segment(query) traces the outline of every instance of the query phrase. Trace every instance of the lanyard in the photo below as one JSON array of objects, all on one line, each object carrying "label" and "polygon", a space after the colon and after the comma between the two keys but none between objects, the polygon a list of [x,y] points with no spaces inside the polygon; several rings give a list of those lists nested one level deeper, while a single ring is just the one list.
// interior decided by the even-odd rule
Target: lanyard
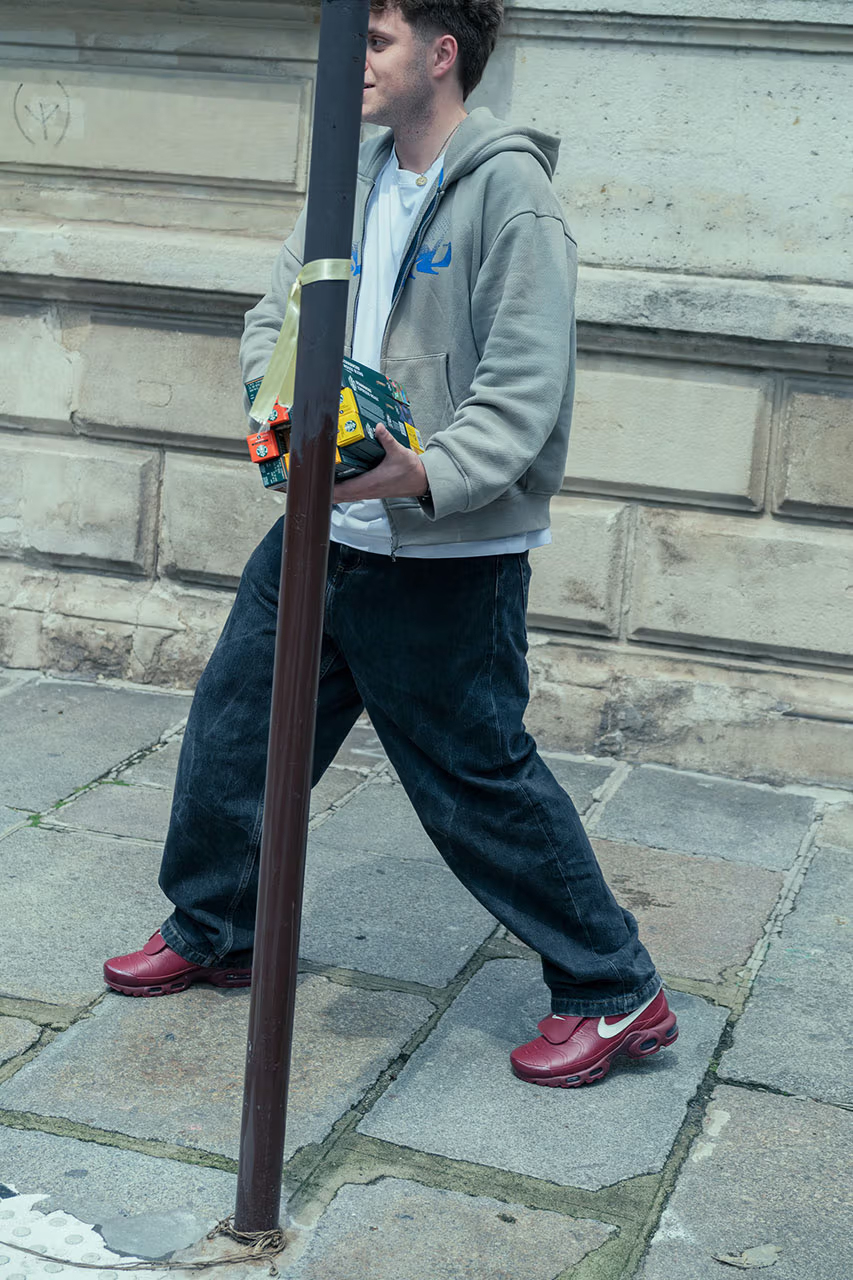
[{"label": "lanyard", "polygon": [[283,323],[266,372],[251,409],[251,418],[263,428],[274,409],[276,401],[291,409],[293,403],[297,344],[298,337],[302,287],[316,282],[349,280],[352,265],[350,259],[321,259],[305,264],[294,281],[288,296]]}]

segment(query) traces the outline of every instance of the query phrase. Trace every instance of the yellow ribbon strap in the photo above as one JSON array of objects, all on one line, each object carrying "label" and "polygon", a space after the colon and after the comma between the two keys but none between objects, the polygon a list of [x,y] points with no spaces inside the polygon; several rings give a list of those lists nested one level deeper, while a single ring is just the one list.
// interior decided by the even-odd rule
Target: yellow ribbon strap
[{"label": "yellow ribbon strap", "polygon": [[263,427],[274,408],[276,400],[289,408],[293,405],[296,357],[302,286],[322,281],[349,281],[352,265],[350,259],[322,259],[305,264],[290,289],[283,322],[269,365],[251,409],[251,418]]}]

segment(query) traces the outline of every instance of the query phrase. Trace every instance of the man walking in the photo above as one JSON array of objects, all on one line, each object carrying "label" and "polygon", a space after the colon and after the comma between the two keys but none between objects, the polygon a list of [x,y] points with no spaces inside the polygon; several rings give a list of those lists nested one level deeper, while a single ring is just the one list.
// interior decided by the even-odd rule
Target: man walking
[{"label": "man walking", "polygon": [[[530,550],[549,541],[547,510],[563,476],[574,390],[576,247],[551,184],[559,143],[537,131],[500,122],[484,107],[467,114],[464,104],[494,48],[502,16],[500,0],[379,0],[371,6],[362,119],[387,128],[361,145],[346,353],[403,384],[427,447],[420,457],[381,433],[386,457],[377,469],[335,487],[313,774],[317,782],[365,707],[425,829],[455,874],[494,915],[540,954],[553,1010],[538,1026],[542,1034],[510,1055],[515,1074],[536,1084],[572,1086],[600,1080],[618,1052],[642,1057],[674,1042],[678,1029],[632,915],[615,903],[574,808],[543,762],[522,723],[528,697],[525,618]],[[280,521],[250,557],[225,629],[198,686],[182,749],[160,883],[176,910],[142,950],[107,962],[104,975],[111,988],[132,995],[167,995],[200,980],[233,987],[250,980],[282,534]],[[271,290],[247,316],[240,357],[248,386],[262,378],[280,329],[289,288],[303,265],[303,214],[276,262]]]}]

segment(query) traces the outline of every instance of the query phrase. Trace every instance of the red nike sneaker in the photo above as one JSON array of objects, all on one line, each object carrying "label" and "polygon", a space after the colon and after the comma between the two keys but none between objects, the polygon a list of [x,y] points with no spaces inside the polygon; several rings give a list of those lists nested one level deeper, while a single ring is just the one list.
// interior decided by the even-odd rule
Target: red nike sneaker
[{"label": "red nike sneaker", "polygon": [[549,1015],[538,1024],[541,1036],[513,1051],[510,1058],[514,1074],[527,1082],[554,1087],[574,1087],[598,1081],[605,1076],[614,1058],[621,1052],[635,1058],[647,1057],[674,1043],[678,1035],[676,1015],[670,1011],[662,988],[640,1007],[629,1013],[603,1017],[584,1017]]},{"label": "red nike sneaker", "polygon": [[104,979],[110,988],[125,995],[150,997],[177,993],[197,982],[208,982],[215,986],[231,988],[244,987],[251,985],[251,968],[203,967],[188,962],[168,947],[158,929],[141,950],[109,960],[104,964]]}]

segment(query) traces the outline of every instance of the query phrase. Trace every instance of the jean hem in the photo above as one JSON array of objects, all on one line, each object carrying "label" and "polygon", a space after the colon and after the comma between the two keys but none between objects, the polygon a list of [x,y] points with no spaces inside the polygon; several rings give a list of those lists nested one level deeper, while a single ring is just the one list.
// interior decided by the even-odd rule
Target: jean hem
[{"label": "jean hem", "polygon": [[552,994],[551,1005],[551,1012],[565,1016],[586,1017],[604,1017],[629,1013],[658,992],[662,987],[662,980],[656,972],[643,986],[633,992],[609,999],[587,1000],[577,999],[567,995]]},{"label": "jean hem", "polygon": [[199,950],[187,941],[175,922],[174,917],[169,917],[160,928],[161,935],[169,948],[189,963],[207,968],[215,966],[221,961],[209,948],[205,953]]}]

